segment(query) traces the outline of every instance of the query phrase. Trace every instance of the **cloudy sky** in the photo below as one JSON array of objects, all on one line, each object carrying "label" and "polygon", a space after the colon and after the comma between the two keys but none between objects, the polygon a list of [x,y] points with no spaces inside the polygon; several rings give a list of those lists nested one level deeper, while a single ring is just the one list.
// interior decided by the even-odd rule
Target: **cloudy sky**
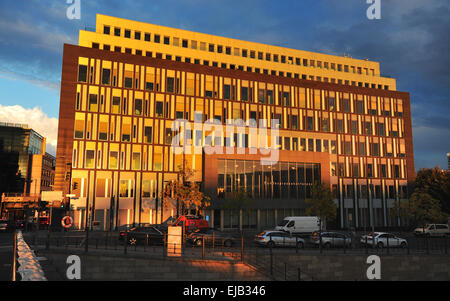
[{"label": "cloudy sky", "polygon": [[88,27],[95,28],[95,15],[99,13],[167,26],[286,47],[338,55],[349,53],[353,58],[368,59],[380,62],[381,73],[396,78],[398,90],[410,92],[412,105],[413,133],[416,168],[439,166],[446,169],[446,153],[450,151],[450,33],[450,0],[381,0],[381,20],[369,20],[366,16],[367,0],[277,0],[153,0],[149,1],[125,0],[81,1],[81,20],[68,20],[65,12],[73,0],[1,0],[0,7],[0,121],[27,123],[47,137],[49,152],[55,153],[62,55],[63,43],[78,43],[78,30]]}]

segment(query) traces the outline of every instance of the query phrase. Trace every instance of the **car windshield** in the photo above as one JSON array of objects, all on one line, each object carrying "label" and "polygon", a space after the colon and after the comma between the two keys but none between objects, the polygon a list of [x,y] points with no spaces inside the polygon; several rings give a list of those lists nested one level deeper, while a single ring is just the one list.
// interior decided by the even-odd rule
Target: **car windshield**
[{"label": "car windshield", "polygon": [[281,221],[278,225],[278,226],[283,227],[287,224],[288,224],[289,220],[285,220]]}]

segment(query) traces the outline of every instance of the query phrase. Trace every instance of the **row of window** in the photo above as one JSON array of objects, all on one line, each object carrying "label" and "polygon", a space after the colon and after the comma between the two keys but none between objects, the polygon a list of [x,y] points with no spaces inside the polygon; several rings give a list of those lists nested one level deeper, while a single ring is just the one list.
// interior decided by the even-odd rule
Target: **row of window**
[{"label": "row of window", "polygon": [[[329,83],[344,85],[348,85],[368,88],[389,90],[389,85],[384,85],[372,83],[354,81],[320,76],[316,76],[304,74],[272,70],[262,68],[225,63],[223,62],[212,61],[188,57],[183,57],[175,55],[158,53],[153,54],[153,52],[149,51],[135,50],[133,54],[132,48],[124,48],[124,53],[169,60],[174,60],[180,62],[191,63],[199,65],[210,66],[224,69],[237,70],[269,75],[292,78],[297,79],[312,80]],[[122,46],[116,46],[112,49],[110,45],[103,45],[103,50],[118,52],[122,52]],[[99,49],[99,43],[93,43],[91,48]]]},{"label": "row of window", "polygon": [[376,163],[367,163],[363,164],[357,163],[351,163],[347,164],[342,162],[337,163],[335,162],[331,162],[331,176],[336,176],[344,178],[383,178],[406,179],[407,177],[406,172],[407,174],[406,164],[403,160],[401,164],[394,163],[392,164],[386,164],[382,163],[380,164]]},{"label": "row of window", "polygon": [[290,163],[284,162],[271,165],[261,165],[260,161],[240,160],[226,160],[218,159],[218,198],[231,198],[234,192],[242,191],[246,192],[249,196],[254,198],[277,199],[281,198],[302,199],[311,197],[311,183],[321,182],[320,168],[320,164],[300,163]]},{"label": "row of window", "polygon": [[[219,88],[219,78],[206,75],[206,81],[201,82],[198,74],[188,73],[183,78],[179,73],[175,76],[160,76],[162,70],[150,68],[151,73],[142,74],[136,73],[134,78],[126,75],[134,72],[124,72],[123,81],[125,88],[138,89],[144,91],[174,93],[183,95],[204,97],[208,99],[221,99],[292,107],[311,108],[336,112],[377,115],[403,117],[403,101],[399,99],[381,98],[378,102],[376,97],[371,97],[365,102],[363,95],[354,95],[352,100],[349,93],[341,93],[339,98],[335,97],[336,93],[331,91],[323,91],[316,89],[308,89],[300,87],[294,87],[261,83],[241,80],[235,80],[224,78]],[[111,83],[111,69],[102,68],[102,84],[121,87],[122,77],[118,81],[115,75]],[[104,95],[89,94],[89,111],[96,111],[103,102]],[[88,82],[87,66],[80,64],[78,78],[80,82]],[[93,84],[94,74],[94,68],[91,67],[89,84]],[[142,114],[142,98],[137,105],[138,114]],[[77,94],[76,105],[77,109],[81,106],[80,94]],[[126,110],[126,97],[124,97],[124,107]],[[140,78],[145,80],[145,84],[140,82]],[[114,70],[113,74],[118,74],[118,70]],[[165,77],[164,85],[160,84]],[[120,103],[120,98],[115,100]],[[185,91],[181,91],[183,86]]]},{"label": "row of window", "polygon": [[[376,185],[370,184],[372,185],[356,185],[356,193],[354,185],[342,185],[342,194],[345,199],[353,199],[355,196],[359,199],[369,199],[369,188],[372,198],[379,199],[383,199],[383,193],[381,185]],[[386,199],[403,199],[407,198],[407,185],[400,185],[398,190],[395,189],[395,186],[391,185],[385,185],[384,190],[384,194]]]},{"label": "row of window", "polygon": [[[146,120],[145,124],[138,126],[138,122],[133,123],[130,118],[115,119],[113,115],[111,119],[106,115],[99,115],[98,130],[93,134],[93,127],[92,116],[88,113],[88,118],[83,114],[77,113],[75,119],[74,139],[82,139],[103,141],[130,142],[135,143],[172,145],[174,137],[179,137],[179,141],[175,141],[181,145],[210,146],[253,147],[265,147],[257,143],[256,133],[249,137],[249,134],[241,133],[238,128],[230,137],[224,136],[222,131],[206,133],[201,129],[193,131],[189,126],[180,127],[178,131],[172,132],[172,122],[164,124],[157,120]],[[343,136],[338,152],[344,155],[402,157],[406,157],[405,141],[401,139],[382,139],[374,138],[366,140],[356,139],[353,143],[350,137]],[[329,152],[336,155],[337,149],[336,140],[318,139],[311,139],[281,135],[276,143],[279,149],[296,151]],[[155,132],[152,125],[154,125],[159,128]],[[260,144],[265,144],[261,139]],[[116,123],[121,127],[115,127]],[[200,113],[197,118],[201,119]]]},{"label": "row of window", "polygon": [[[375,76],[375,70],[373,69],[355,66],[352,66],[316,60],[283,55],[279,54],[266,53],[259,51],[246,49],[242,49],[235,47],[221,45],[217,45],[213,43],[199,42],[195,40],[180,39],[176,37],[162,36],[159,34],[153,34],[146,32],[142,34],[140,31],[134,31],[132,36],[132,31],[128,29],[123,29],[123,37],[138,40],[142,40],[148,42],[158,43],[197,50],[197,49],[214,53],[237,56],[245,58],[255,59],[280,63],[308,67],[314,67],[327,69],[342,72],[349,72],[357,74],[362,74]],[[113,35],[120,37],[122,36],[122,29],[118,27],[114,27]],[[106,25],[103,27],[103,33],[109,35],[111,34],[111,27]]]}]

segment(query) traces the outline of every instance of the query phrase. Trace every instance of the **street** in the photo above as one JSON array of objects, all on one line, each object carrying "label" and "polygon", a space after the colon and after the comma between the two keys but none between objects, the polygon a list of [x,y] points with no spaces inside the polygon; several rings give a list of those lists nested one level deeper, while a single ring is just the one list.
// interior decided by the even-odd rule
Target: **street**
[{"label": "street", "polygon": [[11,266],[13,258],[13,250],[12,252],[13,244],[14,234],[10,232],[3,233],[3,231],[0,235],[0,281],[11,281],[11,270],[12,266]]}]

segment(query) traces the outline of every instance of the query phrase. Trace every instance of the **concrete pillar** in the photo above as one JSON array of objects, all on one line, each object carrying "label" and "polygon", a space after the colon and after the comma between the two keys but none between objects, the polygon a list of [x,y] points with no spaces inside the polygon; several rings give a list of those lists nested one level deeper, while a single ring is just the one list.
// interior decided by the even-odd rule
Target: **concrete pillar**
[{"label": "concrete pillar", "polygon": [[239,228],[242,232],[243,215],[243,212],[241,208],[239,211]]},{"label": "concrete pillar", "polygon": [[259,230],[261,228],[260,221],[260,209],[257,209],[257,229]]}]

